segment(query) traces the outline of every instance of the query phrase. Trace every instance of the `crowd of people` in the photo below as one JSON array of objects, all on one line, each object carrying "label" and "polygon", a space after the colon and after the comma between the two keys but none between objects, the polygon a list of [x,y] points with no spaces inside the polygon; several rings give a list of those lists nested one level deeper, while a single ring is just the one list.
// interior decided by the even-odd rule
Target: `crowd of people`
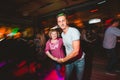
[{"label": "crowd of people", "polygon": [[[85,68],[88,66],[85,66],[93,61],[92,60],[91,55],[93,58],[93,54],[96,53],[96,46],[98,46],[99,40],[99,38],[97,34],[95,29],[85,29],[79,30],[76,28],[72,26],[69,26],[68,21],[66,14],[62,13],[59,13],[56,18],[58,27],[56,28],[59,28],[63,31],[61,32],[55,28],[56,29],[50,29],[47,35],[42,31],[37,32],[32,40],[29,40],[28,44],[32,44],[32,48],[34,46],[33,50],[27,50],[30,51],[26,53],[32,53],[29,58],[33,59],[31,60],[37,59],[35,60],[39,63],[40,62],[46,65],[48,65],[43,62],[47,59],[45,58],[49,58],[53,63],[54,66],[55,64],[55,68],[57,73],[60,78],[63,77],[63,76],[60,71],[63,66],[65,67],[65,80],[71,80],[71,76],[74,75],[72,72],[75,70],[75,78],[74,80],[83,80],[83,76]],[[103,48],[105,49],[105,53],[108,57],[108,61],[106,69],[107,73],[107,74],[114,75],[116,74],[112,72],[114,72],[117,69],[118,72],[120,70],[116,68],[118,58],[117,57],[117,53],[116,55],[115,49],[117,41],[117,37],[119,37],[120,35],[120,29],[116,28],[119,26],[120,21],[116,19],[111,22],[111,25],[105,31],[105,33],[103,37]],[[20,37],[18,40],[22,40],[24,42],[26,41]],[[25,47],[26,45],[24,43],[20,46],[23,47],[23,46]],[[26,58],[28,54],[25,54],[27,55],[23,57]],[[23,55],[19,55],[20,58]],[[16,42],[15,47],[17,44]],[[2,46],[1,49],[3,48]],[[19,45],[18,47],[20,47]],[[33,54],[34,56],[32,56]],[[31,57],[35,57],[33,58]],[[90,60],[91,62],[89,62]],[[89,74],[91,74],[90,72]],[[119,40],[118,41],[119,43]]]}]

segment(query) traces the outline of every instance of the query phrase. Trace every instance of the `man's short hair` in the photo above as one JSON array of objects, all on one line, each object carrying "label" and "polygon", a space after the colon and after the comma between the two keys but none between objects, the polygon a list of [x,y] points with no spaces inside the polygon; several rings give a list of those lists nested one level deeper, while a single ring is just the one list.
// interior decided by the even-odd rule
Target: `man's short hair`
[{"label": "man's short hair", "polygon": [[115,22],[120,22],[120,20],[118,19],[114,19],[111,21],[111,25],[112,24]]},{"label": "man's short hair", "polygon": [[66,14],[64,13],[60,13],[55,17],[57,18],[61,16],[66,16]]}]

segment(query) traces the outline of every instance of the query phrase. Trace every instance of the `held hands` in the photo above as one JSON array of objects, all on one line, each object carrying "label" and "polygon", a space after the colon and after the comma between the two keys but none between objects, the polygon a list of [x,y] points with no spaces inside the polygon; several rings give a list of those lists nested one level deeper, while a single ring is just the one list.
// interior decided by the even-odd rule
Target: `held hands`
[{"label": "held hands", "polygon": [[60,63],[64,63],[64,59],[62,57],[61,59],[57,59],[57,62]]},{"label": "held hands", "polygon": [[64,63],[64,59],[62,58],[59,59],[55,57],[54,56],[53,60],[59,63]]}]

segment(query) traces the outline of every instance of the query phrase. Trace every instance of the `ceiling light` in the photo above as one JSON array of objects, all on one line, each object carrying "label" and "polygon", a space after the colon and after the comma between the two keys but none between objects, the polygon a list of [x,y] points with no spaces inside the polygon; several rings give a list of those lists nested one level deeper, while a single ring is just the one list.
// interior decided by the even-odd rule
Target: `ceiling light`
[{"label": "ceiling light", "polygon": [[91,24],[97,23],[101,22],[101,19],[100,19],[94,18],[96,19],[90,19],[88,23]]},{"label": "ceiling light", "polygon": [[103,0],[103,1],[96,3],[98,4],[102,4],[106,2],[106,0]]}]

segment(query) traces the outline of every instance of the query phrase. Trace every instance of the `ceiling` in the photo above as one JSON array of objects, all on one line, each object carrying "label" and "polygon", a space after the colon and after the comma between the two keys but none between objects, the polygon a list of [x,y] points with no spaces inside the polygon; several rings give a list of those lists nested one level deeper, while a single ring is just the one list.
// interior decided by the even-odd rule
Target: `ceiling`
[{"label": "ceiling", "polygon": [[[114,4],[111,2],[114,1],[116,6],[117,5],[119,5],[119,6],[116,7],[119,9],[120,6],[119,3],[120,1],[118,0],[0,0],[0,17],[10,17],[21,18],[25,18],[29,19],[39,17],[45,17],[53,15],[63,11],[69,12],[82,11],[84,9],[84,11],[81,13],[83,18],[87,18],[86,14],[87,16],[89,13],[85,11],[85,9],[91,8],[91,9],[96,6],[101,7],[102,9],[100,13],[99,14],[104,13],[107,14],[112,11],[113,12],[111,9],[113,8],[109,6],[114,6],[109,4],[109,3],[104,5],[104,7],[103,7],[96,5],[96,4],[100,3],[100,5],[102,1],[106,1],[112,3],[110,4]],[[97,15],[98,15],[98,14],[94,14]]]},{"label": "ceiling", "polygon": [[[70,6],[72,9],[72,6],[77,5],[77,7],[86,6],[92,4],[91,2],[90,4],[90,2],[103,1],[101,0],[91,0],[93,1],[89,0],[0,0],[0,16],[8,16],[17,17],[15,16],[20,17],[29,17],[27,16],[31,17],[42,16],[52,13],[50,12],[54,12],[56,11],[69,9]],[[87,4],[88,2],[89,2],[89,4]]]},{"label": "ceiling", "polygon": [[62,9],[66,7],[67,7],[77,4],[82,3],[87,1],[89,0],[0,0],[0,13],[1,11],[0,15],[7,16],[34,16],[43,15],[47,13]]}]

